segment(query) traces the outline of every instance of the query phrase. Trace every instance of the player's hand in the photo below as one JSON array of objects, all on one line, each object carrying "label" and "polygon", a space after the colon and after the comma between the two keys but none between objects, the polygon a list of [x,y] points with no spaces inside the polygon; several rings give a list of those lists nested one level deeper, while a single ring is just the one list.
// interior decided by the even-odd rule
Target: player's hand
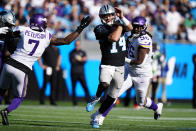
[{"label": "player's hand", "polygon": [[114,22],[114,25],[121,26],[123,26],[123,24],[119,17],[118,16]]},{"label": "player's hand", "polygon": [[120,8],[116,7],[115,8],[116,15],[120,18],[123,18],[124,17],[123,12]]},{"label": "player's hand", "polygon": [[86,17],[85,15],[81,21],[80,26],[78,28],[79,31],[81,31],[89,25],[92,20],[92,17],[88,15]]},{"label": "player's hand", "polygon": [[3,27],[1,28],[0,29],[0,34],[7,34],[9,32],[9,28],[7,27]]}]

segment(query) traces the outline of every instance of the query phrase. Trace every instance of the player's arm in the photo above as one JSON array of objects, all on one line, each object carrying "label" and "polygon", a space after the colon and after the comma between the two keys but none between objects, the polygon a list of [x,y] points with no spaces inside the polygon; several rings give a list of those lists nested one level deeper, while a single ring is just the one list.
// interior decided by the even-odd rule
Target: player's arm
[{"label": "player's arm", "polygon": [[69,44],[79,36],[80,32],[76,30],[76,31],[70,34],[64,38],[56,38],[56,36],[52,36],[50,43],[56,45],[68,45]]},{"label": "player's arm", "polygon": [[118,25],[114,30],[113,32],[109,34],[108,39],[108,40],[113,42],[117,42],[121,36],[123,29],[124,28],[120,25]]},{"label": "player's arm", "polygon": [[81,21],[81,23],[76,30],[77,31],[75,31],[64,38],[57,38],[54,36],[52,37],[50,43],[56,45],[67,45],[69,44],[78,37],[83,30],[85,28],[89,25],[92,19],[90,16],[85,16]]},{"label": "player's arm", "polygon": [[61,55],[59,55],[57,59],[57,63],[56,70],[59,71],[60,69],[61,59]]},{"label": "player's arm", "polygon": [[0,28],[0,38],[15,38],[20,37],[20,31],[13,31],[7,27],[4,27]]},{"label": "player's arm", "polygon": [[139,46],[138,49],[138,56],[136,60],[130,60],[129,64],[130,62],[130,65],[138,65],[142,64],[145,60],[146,55],[148,54],[150,49],[148,48],[144,48],[146,47]]},{"label": "player's arm", "polygon": [[115,11],[117,15],[120,19],[125,27],[126,32],[127,31],[131,31],[133,28],[132,24],[130,24],[132,23],[128,21],[130,20],[127,20],[124,16],[123,12],[120,8],[116,7],[115,6]]}]

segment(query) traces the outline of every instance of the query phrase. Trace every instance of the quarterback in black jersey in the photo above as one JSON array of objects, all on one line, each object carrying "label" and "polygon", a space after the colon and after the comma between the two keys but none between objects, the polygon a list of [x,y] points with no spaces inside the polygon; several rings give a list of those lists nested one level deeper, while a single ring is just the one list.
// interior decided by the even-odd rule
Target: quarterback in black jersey
[{"label": "quarterback in black jersey", "polygon": [[102,55],[102,57],[100,67],[99,83],[96,95],[92,100],[92,101],[88,103],[86,109],[88,112],[92,111],[97,102],[99,101],[102,94],[108,88],[108,92],[106,98],[101,105],[101,106],[98,111],[91,116],[92,121],[92,127],[95,128],[99,128],[100,122],[99,124],[99,119],[103,119],[105,118],[103,113],[111,106],[114,101],[118,96],[118,94],[124,80],[124,67],[126,52],[126,44],[124,34],[125,31],[129,31],[132,30],[132,26],[130,22],[123,16],[123,12],[118,8],[114,8],[110,5],[105,5],[100,8],[99,14],[102,24],[95,27],[94,31],[96,38],[99,42]]}]

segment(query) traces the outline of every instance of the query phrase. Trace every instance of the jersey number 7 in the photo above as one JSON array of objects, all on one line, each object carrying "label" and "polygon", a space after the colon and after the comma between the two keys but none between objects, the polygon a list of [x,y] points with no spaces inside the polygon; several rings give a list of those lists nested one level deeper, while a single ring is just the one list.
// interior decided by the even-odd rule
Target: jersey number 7
[{"label": "jersey number 7", "polygon": [[35,52],[39,44],[39,41],[37,40],[29,39],[28,43],[30,44],[35,43],[35,44],[32,50],[28,55],[32,56]]}]

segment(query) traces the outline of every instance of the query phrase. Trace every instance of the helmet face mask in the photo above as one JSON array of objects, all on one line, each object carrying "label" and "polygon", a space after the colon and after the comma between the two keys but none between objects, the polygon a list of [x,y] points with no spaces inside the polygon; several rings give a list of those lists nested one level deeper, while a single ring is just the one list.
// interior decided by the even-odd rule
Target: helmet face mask
[{"label": "helmet face mask", "polygon": [[101,7],[99,12],[99,16],[101,20],[101,22],[105,25],[112,26],[113,25],[116,18],[116,14],[114,8],[112,6],[108,5],[105,5]]},{"label": "helmet face mask", "polygon": [[139,35],[146,32],[147,26],[147,22],[145,18],[141,16],[139,16],[135,17],[132,21],[133,29],[133,34],[135,35]]},{"label": "helmet face mask", "polygon": [[32,17],[30,19],[30,28],[34,30],[39,31],[41,32],[46,30],[47,26],[47,20],[45,16],[41,14],[36,14],[32,15]]}]

